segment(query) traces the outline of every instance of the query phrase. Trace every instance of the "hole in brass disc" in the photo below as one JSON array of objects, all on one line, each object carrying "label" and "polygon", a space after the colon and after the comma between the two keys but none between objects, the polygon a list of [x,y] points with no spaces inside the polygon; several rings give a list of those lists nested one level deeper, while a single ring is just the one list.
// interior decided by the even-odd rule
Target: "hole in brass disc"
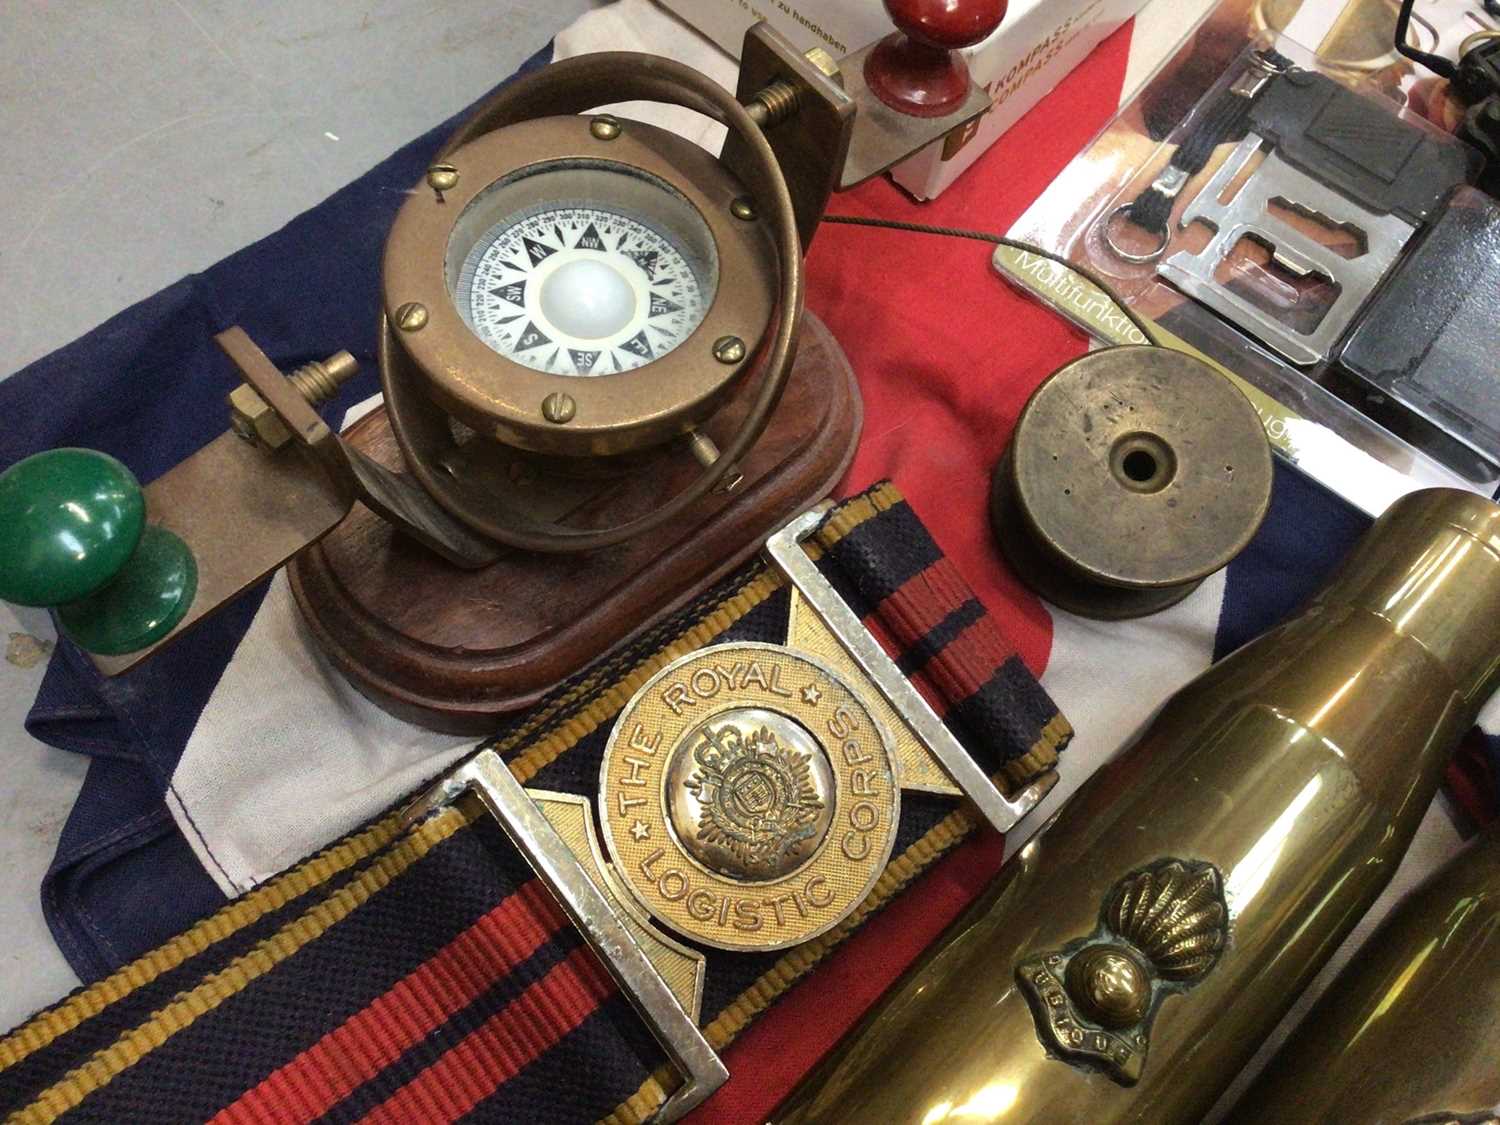
[{"label": "hole in brass disc", "polygon": [[1170,445],[1155,434],[1137,432],[1124,435],[1115,442],[1110,455],[1111,472],[1120,484],[1131,491],[1142,493],[1156,493],[1167,487],[1176,475],[1177,459]]},{"label": "hole in brass disc", "polygon": [[1156,460],[1149,452],[1142,450],[1134,450],[1127,454],[1122,461],[1123,468],[1127,476],[1134,481],[1142,482],[1152,479],[1158,471],[1158,464]]}]

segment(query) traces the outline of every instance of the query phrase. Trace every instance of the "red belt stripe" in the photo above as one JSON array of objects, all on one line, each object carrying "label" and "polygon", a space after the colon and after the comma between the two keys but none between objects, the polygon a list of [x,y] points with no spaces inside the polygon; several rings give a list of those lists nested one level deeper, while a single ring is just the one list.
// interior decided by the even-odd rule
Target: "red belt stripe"
[{"label": "red belt stripe", "polygon": [[[897,655],[919,643],[952,612],[974,596],[950,562],[944,557],[914,576],[880,602],[863,622],[887,650]],[[1013,653],[1006,648],[991,619],[981,616],[935,653],[911,679],[939,715],[982,688]]]},{"label": "red belt stripe", "polygon": [[[950,613],[972,599],[973,595],[949,560],[941,558],[908,580],[884,599],[875,612],[885,619],[904,648],[915,645],[940,625]],[[1012,654],[1000,636],[992,619],[980,617],[975,624],[981,623],[997,666]],[[945,646],[935,654],[934,661],[944,661],[950,654]]]},{"label": "red belt stripe", "polygon": [[[901,639],[892,628],[890,622],[882,617],[878,609],[863,618],[862,622],[881,648],[894,660],[898,660],[905,646]],[[939,716],[945,714],[953,700],[944,697],[920,671],[907,676],[913,685]]]},{"label": "red belt stripe", "polygon": [[315,1120],[337,1104],[524,961],[565,924],[564,916],[539,880],[532,880],[512,894],[398,983],[242,1095],[213,1118],[214,1125],[241,1125]]},{"label": "red belt stripe", "polygon": [[374,1125],[400,1125],[417,1120],[429,1124],[456,1121],[584,1021],[616,990],[613,981],[589,948],[581,946],[513,1001],[440,1057],[437,1061],[361,1120]]}]

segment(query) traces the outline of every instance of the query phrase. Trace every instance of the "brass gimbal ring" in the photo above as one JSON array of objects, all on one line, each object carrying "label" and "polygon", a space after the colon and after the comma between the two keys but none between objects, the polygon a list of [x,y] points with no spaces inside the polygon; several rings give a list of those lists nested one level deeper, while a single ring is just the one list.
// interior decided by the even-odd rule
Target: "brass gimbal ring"
[{"label": "brass gimbal ring", "polygon": [[675,61],[647,54],[611,52],[564,60],[502,90],[482,106],[451,136],[439,157],[488,132],[538,117],[570,115],[619,101],[643,100],[684,106],[723,124],[742,139],[749,159],[736,170],[766,218],[779,258],[776,307],[770,336],[764,345],[760,383],[743,422],[717,458],[689,485],[650,514],[611,527],[589,530],[531,521],[519,516],[476,513],[469,505],[457,505],[437,466],[424,460],[422,450],[450,437],[447,416],[412,383],[408,361],[386,317],[382,316],[379,361],[388,415],[408,466],[430,495],[453,515],[499,543],[524,550],[551,553],[587,552],[612,546],[670,524],[713,489],[746,456],[765,429],[790,375],[803,302],[802,249],[790,192],[768,142],[743,106],[709,78]]}]

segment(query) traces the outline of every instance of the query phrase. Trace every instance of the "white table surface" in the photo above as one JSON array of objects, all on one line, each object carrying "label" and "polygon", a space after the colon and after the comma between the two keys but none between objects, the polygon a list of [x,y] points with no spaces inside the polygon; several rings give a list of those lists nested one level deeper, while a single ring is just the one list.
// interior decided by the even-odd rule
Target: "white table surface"
[{"label": "white table surface", "polygon": [[[592,0],[373,0],[309,3],[290,0],[136,0],[121,4],[3,0],[0,9],[0,130],[7,152],[0,176],[0,290],[10,295],[12,313],[0,334],[0,377],[9,374],[87,331],[114,313],[275,230],[491,87],[582,12]],[[37,891],[86,770],[86,760],[31,740],[21,726],[41,678],[53,632],[47,613],[0,605],[0,805],[0,1032],[78,984],[46,928]]]}]

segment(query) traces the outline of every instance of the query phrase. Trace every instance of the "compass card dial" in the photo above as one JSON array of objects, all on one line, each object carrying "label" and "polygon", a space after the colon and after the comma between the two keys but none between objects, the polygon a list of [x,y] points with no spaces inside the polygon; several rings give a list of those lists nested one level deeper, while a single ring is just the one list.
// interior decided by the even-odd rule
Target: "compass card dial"
[{"label": "compass card dial", "polygon": [[454,286],[454,301],[467,324],[494,352],[535,370],[568,376],[598,376],[632,371],[678,348],[704,320],[716,282],[711,238],[691,205],[664,186],[640,177],[589,169],[563,169],[530,178],[573,193],[539,200],[536,184],[529,184],[520,207],[497,209],[499,217],[479,233],[461,260]]}]

